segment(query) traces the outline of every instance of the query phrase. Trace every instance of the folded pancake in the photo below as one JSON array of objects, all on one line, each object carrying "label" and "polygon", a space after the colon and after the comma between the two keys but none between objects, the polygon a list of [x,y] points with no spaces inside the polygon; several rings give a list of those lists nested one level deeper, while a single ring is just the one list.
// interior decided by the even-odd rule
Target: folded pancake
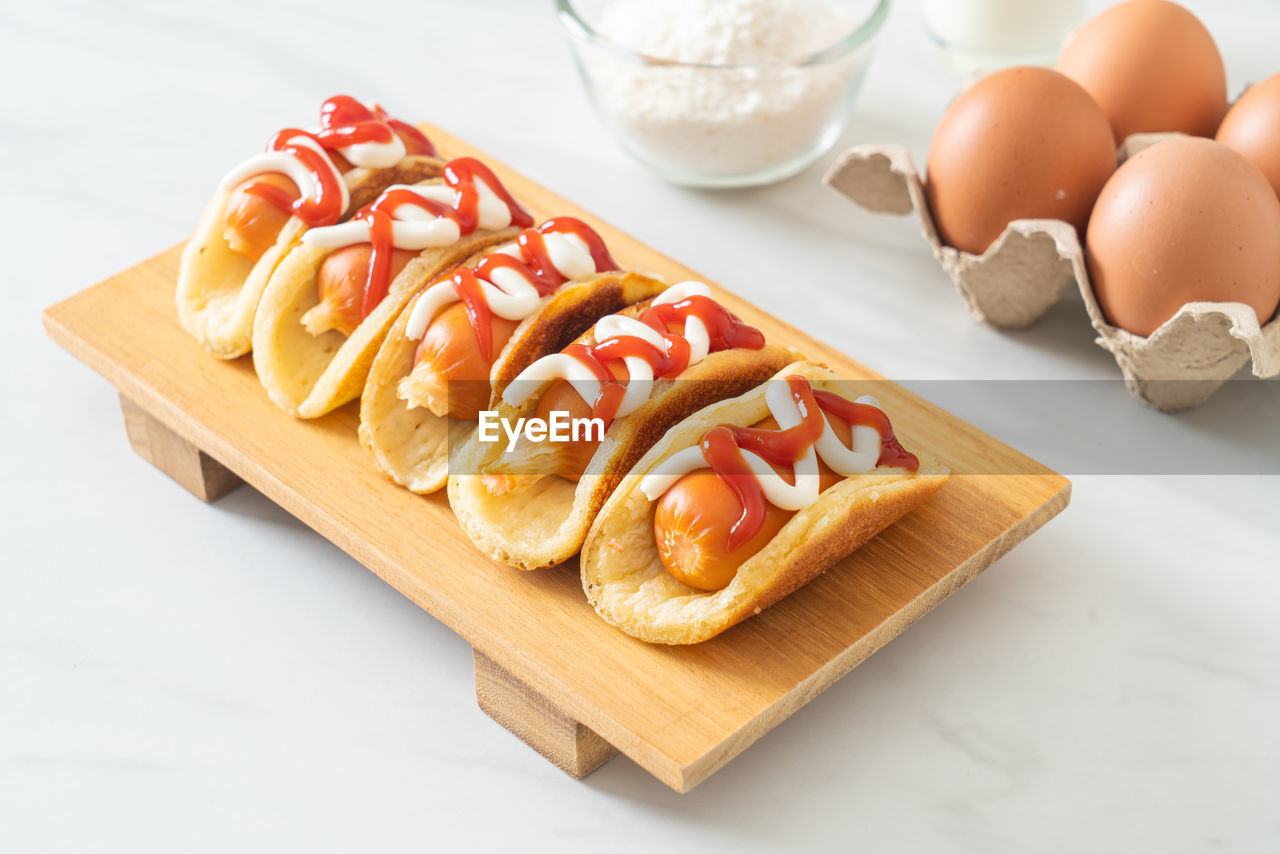
[{"label": "folded pancake", "polygon": [[449,501],[463,529],[480,551],[525,571],[555,566],[576,555],[601,507],[628,470],[672,425],[709,403],[742,392],[762,382],[798,356],[791,350],[766,344],[762,333],[737,319],[712,298],[706,284],[688,281],[673,286],[654,299],[601,319],[593,328],[562,352],[536,360],[504,388],[495,411],[508,425],[538,414],[546,401],[571,394],[603,423],[602,438],[585,445],[566,446],[517,444],[509,450],[505,440],[485,443],[477,430],[455,452],[450,462]]},{"label": "folded pancake", "polygon": [[392,185],[348,222],[309,230],[274,272],[262,296],[253,331],[254,362],[258,377],[274,402],[297,418],[316,418],[361,395],[370,368],[386,334],[412,295],[442,274],[491,247],[513,240],[532,220],[488,168],[473,158],[458,158],[445,166],[443,177],[409,185]]},{"label": "folded pancake", "polygon": [[264,151],[229,172],[204,210],[195,231],[185,247],[180,264],[176,300],[181,325],[215,356],[230,359],[246,354],[251,347],[252,325],[262,294],[274,270],[309,228],[341,222],[392,184],[415,182],[440,175],[444,165],[430,142],[414,127],[388,116],[378,105],[368,108],[348,96],[336,96],[324,102],[319,130],[285,129],[275,136]]},{"label": "folded pancake", "polygon": [[[596,232],[575,218],[559,217],[521,234],[518,240],[479,261],[468,276],[459,271],[415,295],[397,319],[376,356],[362,396],[359,436],[378,468],[397,483],[421,494],[444,487],[449,472],[449,449],[459,447],[476,426],[477,412],[531,363],[570,344],[602,316],[657,295],[666,287],[663,282],[638,274],[620,272]],[[490,340],[489,354],[458,354],[458,350],[477,350],[476,319],[464,313],[467,280],[478,286],[486,310],[504,320],[505,341]]]},{"label": "folded pancake", "polygon": [[[929,455],[904,450],[874,398],[858,397],[826,367],[800,361],[782,369],[772,380],[738,397],[713,403],[673,427],[646,453],[600,511],[581,551],[582,582],[589,601],[606,621],[647,643],[688,644],[704,641],[769,606],[822,573],[939,490],[948,478],[947,469]],[[734,435],[741,455],[727,454],[726,471],[745,462],[763,487],[755,495],[771,496],[744,529],[751,492],[738,493],[707,462],[710,447],[724,448]],[[709,579],[699,559],[734,556],[729,575]],[[765,458],[788,443],[800,460],[786,467]],[[750,460],[745,448],[757,448],[763,455]],[[820,414],[816,432],[802,435]],[[840,416],[851,418],[839,432]]]}]

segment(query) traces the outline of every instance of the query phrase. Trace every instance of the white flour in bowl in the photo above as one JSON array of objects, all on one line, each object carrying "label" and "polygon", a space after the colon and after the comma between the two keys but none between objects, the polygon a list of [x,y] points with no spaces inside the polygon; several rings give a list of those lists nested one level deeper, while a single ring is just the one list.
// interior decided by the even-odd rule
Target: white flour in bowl
[{"label": "white flour in bowl", "polygon": [[751,65],[745,68],[706,68],[640,63],[601,52],[588,65],[598,105],[637,155],[663,168],[686,174],[729,175],[758,172],[810,154],[829,130],[837,134],[866,50],[831,62],[809,65],[794,64],[828,47],[853,30],[857,23],[842,12],[816,0],[615,0],[602,11],[597,30],[607,38],[654,59],[706,65]]}]

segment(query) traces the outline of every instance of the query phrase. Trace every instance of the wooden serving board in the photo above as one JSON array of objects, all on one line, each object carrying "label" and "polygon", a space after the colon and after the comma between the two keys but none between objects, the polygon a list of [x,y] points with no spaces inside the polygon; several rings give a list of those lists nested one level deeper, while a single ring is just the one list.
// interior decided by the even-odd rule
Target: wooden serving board
[{"label": "wooden serving board", "polygon": [[[421,498],[393,485],[376,471],[357,442],[355,403],[315,422],[295,421],[274,406],[256,380],[250,357],[226,363],[210,358],[178,325],[173,299],[180,248],[176,247],[46,310],[43,321],[53,339],[118,387],[132,447],[204,500],[213,500],[244,479],[465,638],[474,647],[478,703],[483,709],[566,771],[581,777],[619,750],[678,792],[691,789],[875,651],[1068,505],[1069,481],[900,387],[879,382],[874,389],[908,447],[929,450],[957,472],[943,491],[832,570],[767,611],[703,645],[680,648],[653,646],[632,639],[600,620],[586,602],[575,563],[533,574],[514,571],[478,555],[458,528],[443,493]],[[423,128],[449,156],[477,153],[539,218],[570,213],[597,227],[623,266],[636,265],[674,281],[699,276],[435,128]],[[723,302],[776,343],[792,346],[850,379],[880,379],[871,370],[718,288]]]}]

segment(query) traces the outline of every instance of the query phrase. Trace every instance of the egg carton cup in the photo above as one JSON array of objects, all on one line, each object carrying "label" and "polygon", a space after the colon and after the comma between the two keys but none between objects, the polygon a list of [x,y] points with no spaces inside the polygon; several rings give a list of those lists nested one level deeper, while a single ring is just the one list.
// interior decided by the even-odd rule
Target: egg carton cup
[{"label": "egg carton cup", "polygon": [[[1192,302],[1145,338],[1109,324],[1095,300],[1076,230],[1066,222],[1050,219],[1013,220],[984,254],[976,255],[943,245],[931,215],[920,176],[904,146],[890,145],[857,145],[844,153],[824,176],[824,183],[868,212],[899,215],[917,214],[922,232],[972,314],[978,321],[997,329],[1025,328],[1037,322],[1074,282],[1081,294],[1100,346],[1113,353],[1131,395],[1157,410],[1175,411],[1200,405],[1249,361],[1256,376],[1264,378],[1280,375],[1280,317],[1261,327],[1251,307],[1235,302]],[[1118,153],[1120,162],[1172,134],[1137,134],[1128,138]]]}]

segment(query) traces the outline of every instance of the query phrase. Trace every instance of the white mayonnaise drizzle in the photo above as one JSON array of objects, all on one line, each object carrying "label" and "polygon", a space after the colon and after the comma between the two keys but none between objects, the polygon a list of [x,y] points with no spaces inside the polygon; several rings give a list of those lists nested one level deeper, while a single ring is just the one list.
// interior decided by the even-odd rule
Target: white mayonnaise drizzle
[{"label": "white mayonnaise drizzle", "polygon": [[[229,192],[249,178],[262,173],[280,173],[289,178],[297,187],[302,197],[317,203],[322,191],[320,183],[315,180],[309,169],[300,159],[290,152],[270,150],[257,154],[233,169],[223,178],[220,189],[225,192]],[[349,204],[349,193],[345,180],[322,147],[307,136],[299,135],[288,139],[290,144],[308,147],[321,154],[324,162],[330,170],[341,194],[341,210],[345,211]]]},{"label": "white mayonnaise drizzle", "polygon": [[[878,463],[881,447],[881,436],[873,426],[857,425],[851,431],[851,448],[841,443],[824,411],[825,429],[815,444],[810,446],[794,466],[795,484],[789,484],[763,458],[751,451],[742,450],[742,457],[759,481],[766,500],[783,510],[798,511],[814,503],[819,498],[819,480],[818,457],[838,474],[846,477],[872,470]],[[639,489],[651,501],[656,500],[685,475],[709,465],[699,444],[681,450],[666,459],[641,480]],[[802,423],[804,415],[785,381],[772,381],[765,392],[768,408],[781,429],[788,429]],[[854,402],[881,408],[875,397],[863,395]]]},{"label": "white mayonnaise drizzle", "polygon": [[[414,204],[400,204],[390,211],[392,219],[392,244],[395,249],[415,250],[452,245],[463,237],[458,224],[448,216],[437,216]],[[362,218],[333,225],[313,228],[304,233],[301,241],[306,245],[327,249],[336,249],[352,245],[371,242],[369,222]],[[511,208],[481,179],[477,179],[477,228],[496,231],[511,224]],[[452,206],[459,195],[458,190],[445,184],[424,184],[413,185],[394,184],[383,191],[408,190],[423,198]]]},{"label": "white mayonnaise drizzle", "polygon": [[[532,314],[543,298],[532,283],[515,269],[503,267],[494,271],[491,281],[477,278],[485,301],[494,314],[512,321],[520,321]],[[587,277],[597,272],[595,262],[587,243],[575,234],[550,231],[542,234],[549,259],[560,274],[570,280]],[[460,299],[449,278],[431,286],[415,300],[407,323],[406,334],[412,340],[420,340],[435,317],[448,306]],[[494,251],[528,262],[524,249],[515,241]]]},{"label": "white mayonnaise drizzle", "polygon": [[393,131],[388,142],[377,142],[371,141],[340,148],[338,150],[346,160],[356,167],[376,169],[389,168],[400,162],[407,154],[407,149],[401,137]]},{"label": "white mayonnaise drizzle", "polygon": [[[503,400],[511,406],[520,406],[544,383],[559,379],[569,382],[582,399],[590,404],[600,396],[601,384],[589,367],[578,359],[565,353],[557,353],[542,358],[529,365],[503,392]],[[636,410],[647,400],[651,392],[654,379],[652,368],[644,358],[628,356],[623,360],[628,372],[624,396],[615,416],[620,418]],[[593,336],[597,344],[611,338],[630,336],[641,338],[660,350],[665,350],[664,338],[655,330],[634,318],[616,314],[603,317],[593,326]],[[686,319],[683,336],[690,344],[689,366],[695,365],[707,357],[710,346],[709,333],[702,321],[693,315]],[[686,281],[670,287],[652,301],[653,305],[675,303],[695,295],[710,297],[710,289],[706,284],[695,281]]]},{"label": "white mayonnaise drizzle", "polygon": [[[285,175],[298,187],[302,197],[315,201],[319,199],[321,188],[298,158],[286,151],[269,150],[256,155],[233,169],[222,179],[221,190],[229,191],[250,177],[267,172],[277,172]],[[387,125],[391,138],[385,142],[368,141],[336,149],[353,167],[380,169],[393,167],[408,155],[404,140]],[[345,211],[349,204],[349,195],[345,180],[327,152],[309,136],[297,135],[288,140],[289,144],[306,146],[320,153],[328,166],[340,190],[342,199],[341,210]]]}]

